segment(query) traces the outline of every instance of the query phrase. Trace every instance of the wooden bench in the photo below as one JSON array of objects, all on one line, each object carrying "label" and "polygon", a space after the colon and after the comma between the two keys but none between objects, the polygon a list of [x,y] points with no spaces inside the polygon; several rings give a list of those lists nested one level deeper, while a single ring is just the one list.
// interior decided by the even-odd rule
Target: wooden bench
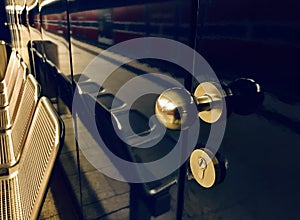
[{"label": "wooden bench", "polygon": [[37,106],[24,144],[24,148],[18,164],[9,170],[8,175],[0,176],[0,192],[1,196],[0,203],[0,219],[10,220],[21,219],[37,219],[44,200],[52,170],[54,166],[62,141],[64,132],[63,125],[55,110],[48,99],[43,96],[39,101]]}]

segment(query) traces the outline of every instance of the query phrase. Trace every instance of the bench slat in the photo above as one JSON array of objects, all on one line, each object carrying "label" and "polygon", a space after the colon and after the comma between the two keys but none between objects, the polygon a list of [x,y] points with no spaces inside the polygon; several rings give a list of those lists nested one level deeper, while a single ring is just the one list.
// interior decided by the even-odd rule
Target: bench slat
[{"label": "bench slat", "polygon": [[0,134],[0,140],[2,140],[0,147],[2,148],[3,156],[1,153],[0,167],[4,168],[9,167],[15,165],[19,158],[22,151],[22,149],[28,130],[31,121],[37,104],[40,93],[40,88],[38,83],[35,79],[33,75],[29,74],[27,77],[24,87],[23,93],[20,101],[19,108],[16,115],[15,121],[11,129],[4,132]]},{"label": "bench slat", "polygon": [[60,147],[63,136],[63,125],[55,110],[48,99],[42,96],[38,104],[24,145],[24,149],[18,165],[16,171],[8,176],[4,176],[0,177],[1,193],[1,200],[0,217],[4,219],[37,219],[40,209],[46,193],[48,184]]}]

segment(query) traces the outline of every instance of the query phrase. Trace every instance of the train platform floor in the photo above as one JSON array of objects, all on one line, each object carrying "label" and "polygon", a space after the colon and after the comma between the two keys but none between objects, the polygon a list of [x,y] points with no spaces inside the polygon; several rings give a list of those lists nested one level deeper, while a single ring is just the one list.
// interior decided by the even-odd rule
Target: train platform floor
[{"label": "train platform floor", "polygon": [[[54,173],[46,199],[42,209],[40,219],[102,219],[128,219],[129,213],[129,188],[128,184],[119,182],[111,179],[103,175],[92,166],[90,164],[80,152],[78,159],[77,157],[74,136],[70,131],[72,131],[73,122],[71,117],[63,115],[62,118],[66,127],[65,142],[59,159],[60,162]],[[80,162],[80,174],[79,176],[77,158]]]},{"label": "train platform floor", "polygon": [[[43,205],[40,217],[41,220],[72,219],[88,219],[111,220],[129,220],[129,184],[109,178],[94,168],[86,159],[80,151],[79,156],[80,157],[76,158],[76,150],[74,140],[74,134],[70,133],[65,133],[65,145],[63,148],[59,159],[60,161],[59,165],[54,170],[47,195]],[[62,117],[67,131],[72,131],[73,121],[71,116],[62,115]],[[173,219],[174,210],[173,210],[156,218],[151,218],[158,220]],[[80,177],[77,168],[78,168],[77,159],[80,161]],[[80,132],[83,127],[77,132]]]}]

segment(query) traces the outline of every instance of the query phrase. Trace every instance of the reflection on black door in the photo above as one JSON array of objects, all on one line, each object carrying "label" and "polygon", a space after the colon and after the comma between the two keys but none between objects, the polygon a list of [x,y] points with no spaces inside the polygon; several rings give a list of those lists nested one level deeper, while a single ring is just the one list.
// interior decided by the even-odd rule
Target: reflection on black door
[{"label": "reflection on black door", "polygon": [[[44,89],[42,93],[52,99],[66,125],[66,140],[60,159],[62,172],[67,181],[67,186],[81,218],[88,219],[243,219],[296,219],[300,214],[298,210],[299,184],[299,153],[300,129],[298,85],[299,30],[299,3],[295,0],[279,3],[267,0],[257,1],[178,0],[110,1],[77,0],[71,1],[60,0],[56,1],[26,1],[27,7],[16,13],[16,7],[6,7],[12,38],[12,44],[19,52]],[[180,155],[152,172],[144,168],[149,164],[169,155],[178,143]],[[123,50],[115,48],[126,43],[146,39],[164,39],[160,45],[146,41],[145,45],[132,44]],[[147,179],[146,176],[157,177],[167,168],[172,171],[161,178]],[[137,166],[119,166],[115,157]],[[140,52],[158,55],[148,57],[136,58]],[[218,124],[223,126],[216,136],[211,135]],[[193,123],[199,124],[199,131],[193,133]],[[170,60],[160,58],[169,53],[173,53]],[[141,94],[140,89],[149,89],[147,94]],[[192,51],[192,56],[186,56],[188,50]],[[197,53],[204,58],[200,63]],[[139,181],[132,181],[135,174]],[[121,180],[115,176],[122,176]]]}]

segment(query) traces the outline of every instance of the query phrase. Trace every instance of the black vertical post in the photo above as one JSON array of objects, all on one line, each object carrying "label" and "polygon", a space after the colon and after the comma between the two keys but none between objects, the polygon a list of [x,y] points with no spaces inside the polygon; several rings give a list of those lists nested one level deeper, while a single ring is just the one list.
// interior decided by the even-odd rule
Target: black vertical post
[{"label": "black vertical post", "polygon": [[145,201],[142,197],[143,194],[141,184],[130,184],[130,220],[142,220],[140,219],[146,220],[150,220],[151,218],[151,214],[149,209],[145,203]]},{"label": "black vertical post", "polygon": [[179,220],[181,220],[183,215],[184,207],[184,189],[185,185],[186,171],[186,163],[184,163],[180,168],[179,172],[178,181],[177,201],[176,215],[176,219]]},{"label": "black vertical post", "polygon": [[187,162],[186,164],[185,158],[187,157],[187,150],[184,146],[188,146],[188,130],[184,131],[181,132],[183,132],[183,136],[181,145],[182,149],[181,153],[181,157],[180,159],[183,163],[179,170],[178,181],[177,197],[176,212],[176,218],[177,220],[181,220],[183,216],[184,206],[184,200],[185,184],[187,171],[186,166]]},{"label": "black vertical post", "polygon": [[[182,166],[181,166],[179,170],[178,181],[177,197],[176,212],[176,218],[177,220],[181,220],[183,216],[184,206],[184,192],[187,170],[187,164],[185,161]],[[189,44],[196,52],[198,30],[199,8],[200,3],[199,0],[193,0],[191,4],[191,18],[189,38],[190,40]],[[188,146],[187,144],[188,140],[187,131],[182,131],[184,132],[183,137],[183,142],[181,143],[182,147],[182,154],[180,159],[183,160],[186,158],[186,154],[187,152],[185,151],[184,146]],[[185,88],[189,90],[192,90],[192,77],[189,73],[185,78]],[[193,62],[193,70],[194,68],[194,59]]]}]

